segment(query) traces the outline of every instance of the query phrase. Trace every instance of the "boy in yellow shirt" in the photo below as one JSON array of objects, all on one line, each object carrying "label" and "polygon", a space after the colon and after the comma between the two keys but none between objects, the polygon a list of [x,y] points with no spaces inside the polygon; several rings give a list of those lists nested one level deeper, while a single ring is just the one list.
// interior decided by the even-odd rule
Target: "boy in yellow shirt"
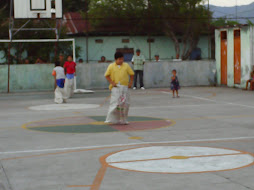
[{"label": "boy in yellow shirt", "polygon": [[128,63],[124,63],[124,57],[122,53],[119,52],[115,53],[115,62],[109,65],[105,74],[106,79],[107,79],[110,84],[109,88],[111,91],[111,98],[110,105],[107,117],[105,123],[122,124],[128,124],[127,119],[129,108],[130,103],[130,99],[128,91],[129,90],[127,89],[132,87],[134,77],[134,73],[130,66],[129,67]]}]

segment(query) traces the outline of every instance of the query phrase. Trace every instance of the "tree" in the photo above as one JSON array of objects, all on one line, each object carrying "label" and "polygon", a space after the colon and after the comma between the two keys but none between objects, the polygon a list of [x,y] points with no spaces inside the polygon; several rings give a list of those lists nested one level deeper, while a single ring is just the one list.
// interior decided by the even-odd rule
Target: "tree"
[{"label": "tree", "polygon": [[89,0],[63,0],[63,9],[65,10],[62,10],[66,13],[67,12],[81,12],[85,11],[86,7],[86,5]]},{"label": "tree", "polygon": [[[127,31],[132,34],[142,34],[146,33],[147,35],[158,34],[165,34],[171,38],[175,45],[176,57],[181,57],[183,59],[187,59],[192,51],[197,45],[199,40],[199,36],[203,33],[208,33],[208,19],[211,14],[205,7],[201,5],[202,0],[91,0],[89,11],[89,15],[92,19],[91,21],[95,30],[117,27],[126,28],[122,26],[127,26]],[[180,37],[183,44],[183,48],[181,52],[179,39]]]}]

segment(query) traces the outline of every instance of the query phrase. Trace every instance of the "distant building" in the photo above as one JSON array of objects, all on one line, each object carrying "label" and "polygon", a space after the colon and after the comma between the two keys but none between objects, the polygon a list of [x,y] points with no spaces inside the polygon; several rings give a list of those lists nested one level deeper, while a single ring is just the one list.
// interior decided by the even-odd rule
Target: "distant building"
[{"label": "distant building", "polygon": [[[170,38],[162,34],[163,33],[149,37],[144,33],[140,33],[131,36],[127,31],[129,26],[123,26],[119,27],[113,26],[107,26],[94,30],[90,24],[78,13],[66,13],[64,16],[65,21],[64,22],[66,25],[68,30],[68,34],[72,37],[76,39],[76,45],[81,47],[80,58],[87,61],[87,56],[90,61],[98,62],[103,54],[107,60],[114,60],[113,56],[116,51],[121,51],[124,55],[126,61],[130,61],[135,49],[141,49],[143,54],[148,61],[149,58],[153,59],[155,54],[160,53],[160,59],[163,60],[175,59],[176,56],[174,43]],[[208,35],[202,35],[199,41],[198,46],[201,50],[201,59],[207,59],[209,55],[208,40]],[[88,56],[87,53],[86,32],[88,29]],[[114,20],[111,22],[119,22],[118,20]],[[182,41],[180,37],[179,36],[179,41]]]},{"label": "distant building", "polygon": [[254,63],[254,27],[245,25],[235,27],[221,28],[215,30],[216,59],[217,71],[217,76],[218,84],[227,86],[232,87],[236,87],[243,88],[245,85],[247,80],[249,80],[252,67]]}]

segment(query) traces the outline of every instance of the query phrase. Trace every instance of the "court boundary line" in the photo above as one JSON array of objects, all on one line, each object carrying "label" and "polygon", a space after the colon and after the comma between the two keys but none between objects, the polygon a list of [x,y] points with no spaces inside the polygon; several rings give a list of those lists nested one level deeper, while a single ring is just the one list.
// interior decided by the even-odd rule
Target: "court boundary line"
[{"label": "court boundary line", "polygon": [[[252,108],[253,110],[254,106],[250,106],[248,105],[236,103],[230,102],[220,101],[214,100],[207,98],[197,96],[187,95],[183,95],[181,96],[190,97],[196,99],[203,100],[216,103],[221,104],[231,105],[235,106],[239,106],[248,108]],[[160,91],[165,94],[169,94],[169,93],[165,91]]]},{"label": "court boundary line", "polygon": [[71,147],[50,149],[46,149],[30,150],[16,151],[0,152],[0,155],[15,154],[34,153],[46,152],[65,151],[70,151],[92,149],[112,148],[115,148],[127,146],[139,146],[165,144],[187,143],[189,143],[210,142],[229,141],[254,139],[254,136],[249,136],[251,137],[243,137],[225,138],[205,139],[190,140],[170,141],[149,142],[133,143],[120,144],[102,145],[91,146],[77,147]]}]

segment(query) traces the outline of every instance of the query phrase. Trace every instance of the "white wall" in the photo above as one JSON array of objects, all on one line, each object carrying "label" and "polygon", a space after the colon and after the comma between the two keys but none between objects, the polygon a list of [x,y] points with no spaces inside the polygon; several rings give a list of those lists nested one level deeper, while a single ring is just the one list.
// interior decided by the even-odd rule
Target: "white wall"
[{"label": "white wall", "polygon": [[234,84],[234,30],[238,29],[240,28],[233,28],[217,29],[215,32],[216,57],[217,79],[218,84],[220,85],[221,83],[221,34],[220,36],[221,31],[227,31],[227,78],[228,86],[231,87],[243,88],[246,84],[246,81],[249,80],[252,67],[254,59],[253,54],[254,53],[253,46],[254,42],[253,41],[253,27],[246,26],[241,28],[240,27],[241,33],[241,84]]}]

